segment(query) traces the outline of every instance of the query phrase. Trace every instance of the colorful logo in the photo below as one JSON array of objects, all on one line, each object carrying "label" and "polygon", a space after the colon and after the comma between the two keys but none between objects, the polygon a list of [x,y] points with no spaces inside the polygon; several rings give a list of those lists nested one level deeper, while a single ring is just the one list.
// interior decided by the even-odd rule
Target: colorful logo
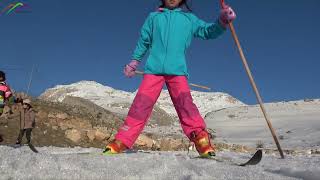
[{"label": "colorful logo", "polygon": [[1,8],[1,5],[0,8],[0,15],[9,15],[15,13],[29,13],[31,12],[31,8],[30,7],[27,3],[23,2],[15,2],[13,3],[5,3],[8,4],[3,7],[5,8]]}]

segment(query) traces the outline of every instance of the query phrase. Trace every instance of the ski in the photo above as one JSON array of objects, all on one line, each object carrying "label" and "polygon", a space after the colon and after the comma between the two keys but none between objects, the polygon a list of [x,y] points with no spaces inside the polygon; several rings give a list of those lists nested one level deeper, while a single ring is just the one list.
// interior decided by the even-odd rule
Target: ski
[{"label": "ski", "polygon": [[19,144],[16,144],[12,145],[7,145],[5,146],[11,147],[15,149],[23,147],[25,145]]},{"label": "ski", "polygon": [[85,155],[94,155],[109,156],[114,156],[123,154],[127,154],[142,153],[151,154],[151,152],[142,150],[128,150],[124,152],[119,154],[105,154],[102,152],[80,152],[74,153],[72,154]]},{"label": "ski", "polygon": [[[255,153],[249,160],[243,163],[236,162],[232,159],[230,158],[215,156],[207,157],[203,157],[197,156],[199,157],[194,157],[191,159],[199,159],[210,160],[214,160],[218,162],[224,163],[228,163],[232,165],[240,166],[245,167],[243,166],[256,165],[262,160],[262,150],[259,150],[255,152]],[[123,154],[142,153],[152,154],[153,153],[149,151],[137,150],[129,150],[119,154],[104,154],[101,152],[79,152],[74,154],[83,155],[90,155],[97,156],[95,155],[102,156],[115,156]]]},{"label": "ski", "polygon": [[29,148],[35,153],[38,153],[38,150],[32,145],[34,144],[28,143]]},{"label": "ski", "polygon": [[253,165],[257,165],[262,159],[262,150],[258,150],[248,161],[244,163],[239,165],[240,166]]},{"label": "ski", "polygon": [[223,162],[221,163],[226,162],[232,164],[230,165],[242,166],[242,167],[250,165],[256,165],[261,161],[262,157],[262,150],[258,150],[249,160],[243,163],[240,163],[236,162],[229,158],[217,157],[218,156],[206,157],[195,157],[197,158],[209,160],[214,160],[218,162]]},{"label": "ski", "polygon": [[34,153],[38,153],[38,150],[32,145],[34,144],[29,143],[27,144],[21,144],[7,145],[5,146],[11,147],[15,149],[17,149],[25,146],[28,145],[28,146]]}]

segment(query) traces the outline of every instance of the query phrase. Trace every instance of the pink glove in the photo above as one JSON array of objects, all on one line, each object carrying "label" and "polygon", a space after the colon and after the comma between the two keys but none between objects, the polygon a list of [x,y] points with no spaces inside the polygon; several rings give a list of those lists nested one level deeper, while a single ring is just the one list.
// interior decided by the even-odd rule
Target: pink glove
[{"label": "pink glove", "polygon": [[125,76],[129,77],[129,78],[133,77],[136,73],[135,72],[139,64],[139,61],[135,60],[132,60],[130,63],[125,66],[124,71]]},{"label": "pink glove", "polygon": [[5,97],[8,98],[12,95],[12,92],[10,91],[6,92],[5,93]]},{"label": "pink glove", "polygon": [[236,15],[232,8],[230,6],[226,5],[225,4],[220,12],[220,15],[219,20],[222,26],[226,28],[229,23],[233,21],[236,17]]}]

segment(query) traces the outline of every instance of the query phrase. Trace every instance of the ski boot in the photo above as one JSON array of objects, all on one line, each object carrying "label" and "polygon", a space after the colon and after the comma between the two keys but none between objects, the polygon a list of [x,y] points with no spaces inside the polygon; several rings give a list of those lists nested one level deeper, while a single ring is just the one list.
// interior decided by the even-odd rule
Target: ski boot
[{"label": "ski boot", "polygon": [[191,136],[191,140],[195,145],[196,149],[201,157],[206,158],[217,155],[215,153],[215,146],[211,144],[209,134],[207,131],[203,130],[197,134],[194,132],[192,132]]},{"label": "ski boot", "polygon": [[106,146],[105,150],[103,152],[104,155],[108,155],[117,154],[121,153],[127,149],[128,149],[121,141],[114,139],[116,140],[114,140]]}]

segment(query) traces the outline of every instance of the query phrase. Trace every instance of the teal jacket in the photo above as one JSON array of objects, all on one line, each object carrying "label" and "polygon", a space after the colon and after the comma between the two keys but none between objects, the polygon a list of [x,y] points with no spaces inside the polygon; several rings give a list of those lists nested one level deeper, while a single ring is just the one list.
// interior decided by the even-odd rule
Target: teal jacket
[{"label": "teal jacket", "polygon": [[215,23],[207,23],[201,20],[191,13],[185,12],[178,8],[173,10],[165,9],[162,11],[151,13],[146,20],[142,28],[140,37],[135,50],[133,54],[132,59],[140,61],[150,48],[150,54],[146,63],[144,72],[147,74],[172,75],[183,75],[188,76],[186,61],[186,51],[194,37],[204,39],[214,39],[221,35],[226,30],[218,21]]}]

